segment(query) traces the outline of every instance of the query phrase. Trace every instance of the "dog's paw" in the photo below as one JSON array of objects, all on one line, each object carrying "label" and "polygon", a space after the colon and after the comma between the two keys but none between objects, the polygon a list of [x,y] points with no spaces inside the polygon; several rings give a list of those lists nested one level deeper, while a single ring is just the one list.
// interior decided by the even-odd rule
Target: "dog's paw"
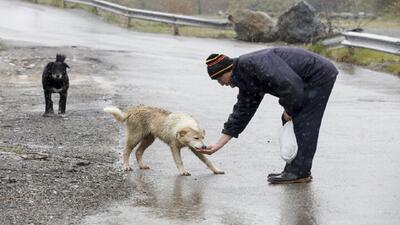
[{"label": "dog's paw", "polygon": [[123,170],[126,171],[132,171],[133,169],[129,166],[125,166],[127,165],[123,166]]},{"label": "dog's paw", "polygon": [[191,176],[191,174],[187,171],[182,172],[180,173],[182,177],[183,176]]},{"label": "dog's paw", "polygon": [[223,171],[214,171],[214,174],[218,175],[221,174],[225,174],[225,172]]},{"label": "dog's paw", "polygon": [[140,169],[145,170],[150,169],[150,167],[146,165],[142,166],[139,166]]}]

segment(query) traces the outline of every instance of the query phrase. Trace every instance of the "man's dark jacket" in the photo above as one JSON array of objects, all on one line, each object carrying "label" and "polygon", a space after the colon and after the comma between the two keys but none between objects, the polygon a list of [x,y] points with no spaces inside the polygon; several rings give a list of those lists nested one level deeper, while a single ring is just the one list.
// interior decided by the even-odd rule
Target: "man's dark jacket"
[{"label": "man's dark jacket", "polygon": [[232,75],[232,84],[240,89],[237,98],[237,102],[234,106],[233,111],[228,120],[224,125],[223,133],[236,138],[245,128],[256,111],[265,94],[268,93],[279,98],[279,104],[283,106],[286,112],[293,117],[301,110],[302,106],[304,89],[320,86],[336,77],[338,72],[334,65],[326,59],[316,54],[297,48],[271,48],[247,54],[234,59]]}]

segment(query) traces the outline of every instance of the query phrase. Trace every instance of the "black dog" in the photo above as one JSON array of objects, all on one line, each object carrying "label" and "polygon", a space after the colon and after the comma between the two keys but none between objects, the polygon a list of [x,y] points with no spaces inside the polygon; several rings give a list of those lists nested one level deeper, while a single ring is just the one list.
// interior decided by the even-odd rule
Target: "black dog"
[{"label": "black dog", "polygon": [[53,103],[51,97],[51,93],[60,93],[59,108],[58,114],[65,114],[67,97],[67,93],[69,86],[69,79],[67,73],[67,68],[71,68],[65,63],[64,64],[65,59],[65,55],[56,54],[56,62],[49,62],[44,69],[42,77],[42,83],[44,91],[45,99],[45,112],[43,116],[48,116],[54,113],[53,107]]}]

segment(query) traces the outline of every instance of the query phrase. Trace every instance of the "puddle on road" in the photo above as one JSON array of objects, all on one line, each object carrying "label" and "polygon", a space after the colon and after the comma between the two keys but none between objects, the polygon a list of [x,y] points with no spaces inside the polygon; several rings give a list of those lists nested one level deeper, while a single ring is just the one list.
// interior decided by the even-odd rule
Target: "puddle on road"
[{"label": "puddle on road", "polygon": [[[168,224],[235,224],[239,225],[254,224],[319,224],[320,218],[318,207],[321,206],[311,184],[288,186],[274,186],[274,194],[269,193],[268,201],[264,201],[264,193],[256,193],[260,196],[251,196],[247,189],[231,190],[227,187],[215,190],[209,187],[214,182],[220,183],[220,181],[203,177],[196,179],[178,176],[174,178],[168,175],[159,179],[140,172],[136,174],[130,174],[128,178],[135,186],[136,190],[132,197],[128,200],[111,206],[101,213],[96,215],[87,217],[83,224],[87,225],[92,224],[105,225],[116,224],[120,225],[141,224],[163,225]],[[261,185],[258,190],[266,189]]]},{"label": "puddle on road", "polygon": [[203,191],[204,185],[199,182],[194,182],[190,178],[178,176],[174,179],[170,179],[162,181],[155,179],[151,176],[148,176],[141,172],[137,173],[135,172],[128,175],[127,179],[135,185],[136,190],[132,197],[127,201],[122,202],[110,208],[106,212],[96,216],[88,217],[84,224],[132,224],[133,222],[136,224],[174,224],[178,223],[187,224],[201,224],[204,220],[205,206],[203,196]]},{"label": "puddle on road", "polygon": [[135,172],[128,175],[127,179],[135,185],[136,191],[130,199],[108,208],[106,212],[86,218],[85,224],[163,224],[226,224],[222,221],[229,221],[229,224],[241,224],[247,218],[242,215],[239,216],[237,212],[226,210],[223,211],[217,207],[212,207],[204,192],[207,192],[207,182],[201,181],[196,178],[168,175],[161,178],[157,178],[148,173],[149,171],[144,172]]}]

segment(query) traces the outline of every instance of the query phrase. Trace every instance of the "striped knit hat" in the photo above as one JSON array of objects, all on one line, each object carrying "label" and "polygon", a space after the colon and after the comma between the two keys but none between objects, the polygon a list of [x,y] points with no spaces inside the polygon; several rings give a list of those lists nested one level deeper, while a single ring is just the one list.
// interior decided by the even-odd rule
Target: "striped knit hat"
[{"label": "striped knit hat", "polygon": [[233,64],[233,60],[227,56],[222,54],[212,54],[206,59],[207,69],[208,73],[211,79],[218,79],[220,76],[229,71],[232,70]]}]

